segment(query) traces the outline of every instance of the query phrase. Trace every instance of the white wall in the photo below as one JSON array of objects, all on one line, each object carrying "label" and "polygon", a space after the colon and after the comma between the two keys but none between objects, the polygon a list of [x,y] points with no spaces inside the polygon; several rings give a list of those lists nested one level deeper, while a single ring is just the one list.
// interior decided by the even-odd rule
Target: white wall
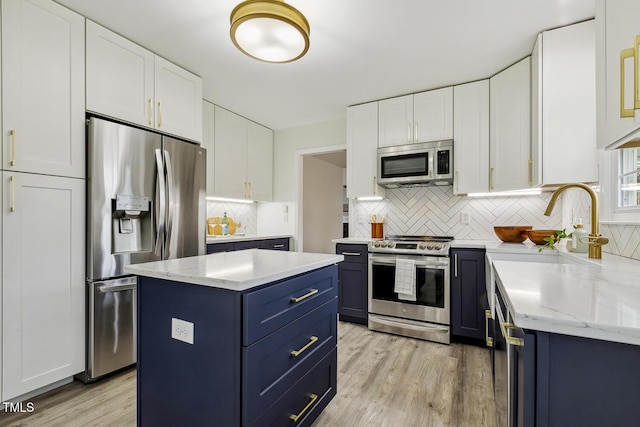
[{"label": "white wall", "polygon": [[303,252],[335,253],[335,246],[330,240],[342,237],[343,174],[343,168],[331,164],[310,155],[303,156],[303,199],[302,203],[303,215]]},{"label": "white wall", "polygon": [[[286,203],[275,202],[271,203],[257,203],[257,231],[259,235],[295,235],[295,231],[296,227],[295,220],[297,216],[296,208],[294,203]],[[291,249],[296,250],[295,247]]]},{"label": "white wall", "polygon": [[297,177],[296,162],[296,151],[305,149],[346,144],[346,118],[304,126],[274,131],[274,159],[273,164],[274,202],[291,202],[296,200]]}]

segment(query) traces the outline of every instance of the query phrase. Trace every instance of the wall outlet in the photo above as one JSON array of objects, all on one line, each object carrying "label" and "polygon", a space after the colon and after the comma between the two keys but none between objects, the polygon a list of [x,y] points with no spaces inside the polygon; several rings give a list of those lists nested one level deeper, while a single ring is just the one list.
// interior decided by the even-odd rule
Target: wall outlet
[{"label": "wall outlet", "polygon": [[463,224],[470,224],[470,213],[465,211],[462,211],[460,215],[460,222]]},{"label": "wall outlet", "polygon": [[194,344],[194,324],[190,322],[186,321],[180,319],[172,318],[171,327],[171,337],[174,339],[185,342],[190,344]]}]

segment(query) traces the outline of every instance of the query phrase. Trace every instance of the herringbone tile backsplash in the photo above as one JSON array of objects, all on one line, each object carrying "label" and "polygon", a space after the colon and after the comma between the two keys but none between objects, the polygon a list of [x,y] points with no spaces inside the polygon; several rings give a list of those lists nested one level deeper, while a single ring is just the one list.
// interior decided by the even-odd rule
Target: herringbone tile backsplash
[{"label": "herringbone tile backsplash", "polygon": [[[543,214],[550,198],[550,193],[544,193],[538,196],[474,198],[453,195],[451,186],[445,187],[421,187],[386,190],[386,199],[376,202],[352,201],[349,218],[350,235],[354,237],[370,237],[370,223],[373,213],[378,217],[385,215],[384,234],[433,235],[445,235],[460,239],[498,240],[493,231],[493,225],[531,225],[537,229],[561,229],[563,222],[563,210],[560,201],[556,206],[551,216],[546,218]],[[461,223],[462,214],[469,214],[470,224]]]},{"label": "herringbone tile backsplash", "polygon": [[[577,218],[581,218],[585,228],[590,230],[590,198],[584,191],[571,189],[565,192],[558,201],[550,218],[543,215],[551,196],[549,192],[536,196],[476,198],[452,195],[452,187],[418,187],[402,189],[387,189],[385,200],[367,203],[351,200],[349,220],[350,237],[371,237],[370,221],[373,214],[379,218],[385,214],[384,234],[433,235],[446,235],[461,239],[498,240],[493,230],[493,225],[532,225],[534,229],[566,229],[569,234]],[[611,239],[608,245],[603,246],[603,251],[630,258],[640,260],[640,225],[627,225],[600,224],[600,233]],[[470,224],[463,224],[461,220],[463,213],[469,213]]]}]

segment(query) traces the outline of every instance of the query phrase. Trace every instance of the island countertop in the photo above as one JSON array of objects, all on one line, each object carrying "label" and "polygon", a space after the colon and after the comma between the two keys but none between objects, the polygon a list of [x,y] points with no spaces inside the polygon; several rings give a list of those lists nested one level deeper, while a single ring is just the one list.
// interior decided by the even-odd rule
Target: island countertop
[{"label": "island countertop", "polygon": [[569,264],[561,264],[507,261],[493,261],[498,286],[512,315],[514,324],[521,328],[637,345],[640,345],[640,285],[638,281],[637,268],[631,268],[627,265]]},{"label": "island countertop", "polygon": [[238,251],[218,253],[207,255],[130,265],[125,267],[125,271],[130,274],[169,280],[238,291],[242,291],[330,265],[338,263],[345,258],[341,255],[265,250],[260,249],[250,249]]}]

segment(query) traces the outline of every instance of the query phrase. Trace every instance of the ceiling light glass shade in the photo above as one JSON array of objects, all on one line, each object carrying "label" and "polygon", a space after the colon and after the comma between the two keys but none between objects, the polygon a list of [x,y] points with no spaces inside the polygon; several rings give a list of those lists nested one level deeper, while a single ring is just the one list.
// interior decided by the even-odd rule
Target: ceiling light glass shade
[{"label": "ceiling light glass shade", "polygon": [[308,51],[310,30],[308,21],[298,10],[280,0],[248,0],[241,3],[233,9],[230,19],[231,23],[230,36],[235,46],[248,56],[265,62],[282,63],[294,61],[300,58]]}]

